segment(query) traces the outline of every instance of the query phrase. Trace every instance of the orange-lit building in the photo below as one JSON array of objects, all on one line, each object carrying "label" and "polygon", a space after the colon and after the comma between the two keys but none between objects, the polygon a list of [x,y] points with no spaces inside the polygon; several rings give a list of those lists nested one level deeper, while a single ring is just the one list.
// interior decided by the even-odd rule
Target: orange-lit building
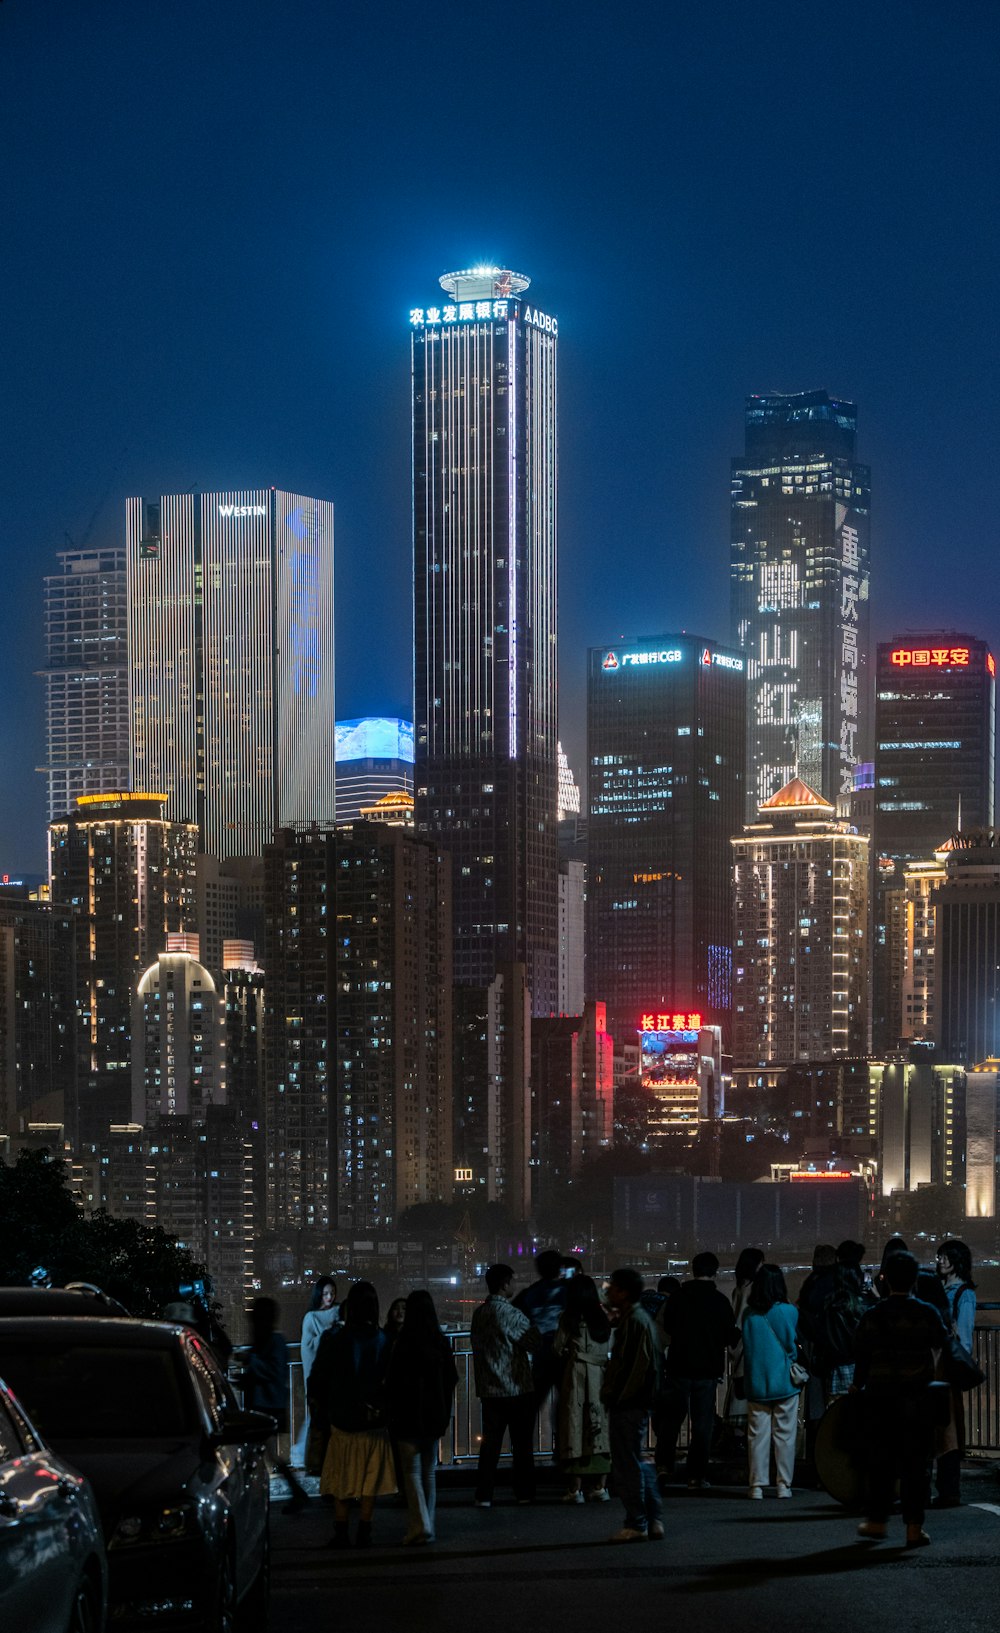
[{"label": "orange-lit building", "polygon": [[734,867],[734,1059],[737,1066],[790,1064],[867,1053],[867,949],[869,840],[835,817],[835,807],[799,779],[795,778],[759,807],[758,819],[732,840]]}]

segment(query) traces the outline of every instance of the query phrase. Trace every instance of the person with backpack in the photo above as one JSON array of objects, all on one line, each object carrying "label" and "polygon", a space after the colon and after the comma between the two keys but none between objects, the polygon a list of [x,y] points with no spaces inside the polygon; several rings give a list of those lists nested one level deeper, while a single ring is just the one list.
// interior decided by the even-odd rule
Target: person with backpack
[{"label": "person with backpack", "polygon": [[907,1548],[922,1547],[931,1540],[923,1529],[933,1443],[934,1406],[931,1393],[937,1359],[947,1343],[947,1330],[935,1308],[914,1296],[919,1266],[911,1253],[899,1250],[884,1256],[880,1276],[884,1297],[864,1315],[857,1331],[854,1392],[860,1395],[861,1437],[868,1478],[867,1517],[858,1528],[858,1537],[868,1541],[886,1540],[897,1480]]},{"label": "person with backpack", "polygon": [[[969,1354],[973,1354],[976,1307],[975,1283],[972,1279],[972,1260],[970,1248],[960,1239],[947,1239],[937,1249],[937,1273],[947,1301],[948,1313],[945,1319],[953,1335]],[[932,1508],[941,1509],[961,1506],[961,1467],[965,1449],[965,1411],[961,1391],[953,1387],[951,1419],[942,1436],[946,1448],[938,1452],[935,1469],[936,1494],[931,1504]]]}]

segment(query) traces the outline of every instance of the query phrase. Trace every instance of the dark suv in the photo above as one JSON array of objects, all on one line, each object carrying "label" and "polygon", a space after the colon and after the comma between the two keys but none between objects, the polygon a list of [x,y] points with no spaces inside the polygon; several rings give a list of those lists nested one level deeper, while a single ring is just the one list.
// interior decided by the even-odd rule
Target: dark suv
[{"label": "dark suv", "polygon": [[263,1448],[275,1425],[266,1415],[242,1412],[206,1344],[186,1327],[150,1321],[77,1315],[21,1316],[0,1314],[0,1370],[52,1447],[89,1479],[99,1506],[107,1546],[111,1624],[194,1628],[230,1633],[237,1619],[264,1622],[268,1588],[268,1477]]}]

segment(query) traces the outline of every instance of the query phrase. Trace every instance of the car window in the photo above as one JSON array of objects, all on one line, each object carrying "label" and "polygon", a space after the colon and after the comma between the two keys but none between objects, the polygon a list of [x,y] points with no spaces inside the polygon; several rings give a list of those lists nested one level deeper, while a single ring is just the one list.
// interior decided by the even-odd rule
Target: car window
[{"label": "car window", "polygon": [[229,1398],[223,1378],[204,1345],[196,1340],[187,1340],[184,1346],[188,1356],[191,1372],[212,1426],[219,1430],[222,1426],[222,1415],[229,1403]]},{"label": "car window", "polygon": [[184,1385],[180,1354],[175,1341],[163,1348],[114,1345],[98,1341],[3,1335],[1,1362],[4,1376],[43,1435],[55,1445],[67,1440],[120,1439],[174,1439],[196,1429],[194,1403]]},{"label": "car window", "polygon": [[0,1462],[6,1462],[23,1455],[24,1449],[19,1435],[9,1412],[5,1397],[0,1393]]},{"label": "car window", "polygon": [[25,1415],[17,1400],[8,1395],[4,1398],[9,1417],[12,1421],[23,1450],[29,1454],[45,1449]]}]

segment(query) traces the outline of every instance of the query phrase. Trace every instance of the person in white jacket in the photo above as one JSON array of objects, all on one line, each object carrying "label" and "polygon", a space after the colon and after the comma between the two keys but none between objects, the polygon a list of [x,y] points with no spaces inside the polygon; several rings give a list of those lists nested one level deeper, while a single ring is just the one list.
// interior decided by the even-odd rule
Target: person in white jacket
[{"label": "person in white jacket", "polygon": [[[339,1309],[336,1302],[336,1282],[330,1276],[323,1276],[315,1283],[309,1308],[303,1319],[300,1343],[303,1383],[308,1402],[307,1386],[309,1374],[314,1363],[321,1338],[328,1329],[340,1322]],[[309,1428],[309,1414],[307,1403],[301,1429],[291,1453],[292,1467],[300,1467],[304,1465]]]}]

